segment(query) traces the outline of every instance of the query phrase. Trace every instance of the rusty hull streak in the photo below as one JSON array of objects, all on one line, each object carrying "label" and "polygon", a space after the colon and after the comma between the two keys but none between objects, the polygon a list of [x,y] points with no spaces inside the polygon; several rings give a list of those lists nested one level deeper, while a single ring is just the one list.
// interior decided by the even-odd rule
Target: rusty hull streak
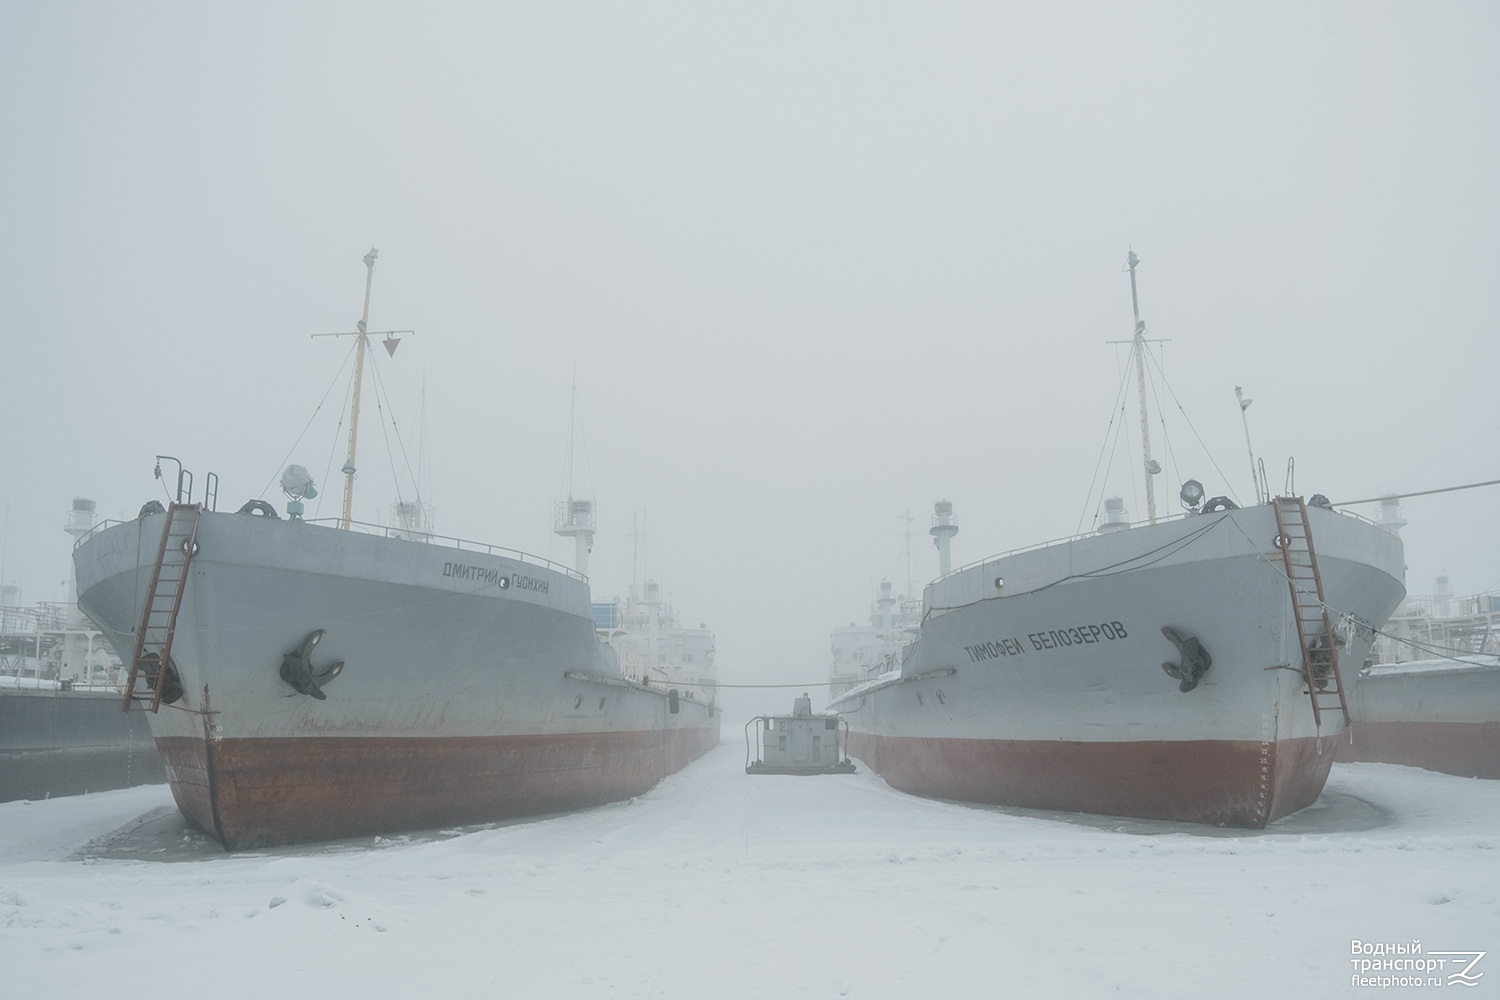
[{"label": "rusty hull streak", "polygon": [[922,796],[1008,806],[1254,828],[1258,828],[1312,803],[1321,792],[1334,759],[1334,737],[1294,739],[1270,743],[1269,782],[1261,778],[1262,743],[1253,741],[1192,741],[1084,742],[880,737],[851,732],[849,754],[866,762],[894,787]]},{"label": "rusty hull streak", "polygon": [[1412,766],[1465,777],[1500,779],[1500,722],[1358,721],[1353,725],[1353,743],[1340,742],[1336,759],[1342,762],[1379,762]]},{"label": "rusty hull streak", "polygon": [[717,718],[710,725],[692,729],[615,733],[453,738],[351,738],[303,737],[205,740],[166,736],[157,741],[179,809],[194,824],[232,850],[488,821],[588,807],[639,795],[719,742]]}]

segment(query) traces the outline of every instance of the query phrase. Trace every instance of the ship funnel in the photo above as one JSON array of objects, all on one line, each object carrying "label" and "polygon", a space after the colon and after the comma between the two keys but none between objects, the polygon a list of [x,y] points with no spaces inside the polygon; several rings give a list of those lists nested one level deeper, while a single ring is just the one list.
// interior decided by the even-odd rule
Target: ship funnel
[{"label": "ship funnel", "polygon": [[889,631],[893,624],[893,609],[897,602],[892,590],[892,584],[887,580],[882,580],[880,586],[880,593],[877,603],[879,610],[879,626],[884,631]]},{"label": "ship funnel", "polygon": [[950,501],[940,500],[935,503],[932,525],[929,532],[933,537],[939,556],[939,576],[946,576],[951,570],[950,540],[959,530],[953,515],[953,506]]},{"label": "ship funnel", "polygon": [[554,533],[564,537],[572,537],[575,541],[575,554],[574,567],[581,575],[588,576],[588,559],[596,526],[595,508],[592,501],[569,498],[554,505]]},{"label": "ship funnel", "polygon": [[1398,497],[1390,496],[1381,499],[1379,511],[1377,517],[1377,523],[1391,532],[1399,535],[1399,530],[1408,523],[1405,518]]},{"label": "ship funnel", "polygon": [[1104,520],[1097,530],[1101,533],[1130,527],[1128,513],[1125,508],[1123,499],[1119,497],[1109,497],[1104,502]]},{"label": "ship funnel", "polygon": [[[75,544],[92,530],[95,524],[96,504],[93,499],[78,497],[73,499],[71,507],[64,525],[64,531],[71,536]],[[76,571],[69,558],[70,568],[68,587],[67,622],[70,628],[81,627],[83,620],[83,615],[77,604],[77,584]],[[65,655],[72,660],[72,641]]]},{"label": "ship funnel", "polygon": [[94,500],[87,498],[74,498],[72,504],[64,530],[76,540],[93,529],[95,522],[96,504]]},{"label": "ship funnel", "polygon": [[431,541],[432,533],[434,507],[417,500],[412,501],[399,501],[391,505],[390,514],[391,536],[413,541],[426,542]]}]

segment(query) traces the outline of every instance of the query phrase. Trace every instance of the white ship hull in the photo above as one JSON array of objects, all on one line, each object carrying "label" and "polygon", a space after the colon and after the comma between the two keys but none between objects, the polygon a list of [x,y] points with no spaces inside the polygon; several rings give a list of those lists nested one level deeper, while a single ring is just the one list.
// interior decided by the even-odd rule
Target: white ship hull
[{"label": "white ship hull", "polygon": [[[190,820],[232,849],[573,809],[637,795],[718,743],[718,712],[704,702],[624,680],[614,656],[594,635],[585,580],[515,555],[415,542],[248,514],[203,513],[170,656],[185,693],[150,718],[177,804]],[[121,650],[131,650],[166,517],[159,514],[94,532],[75,549],[80,604]],[[345,664],[321,701],[295,690],[279,676],[282,660],[318,629],[326,630],[310,665]]]},{"label": "white ship hull", "polygon": [[[1008,555],[950,574],[927,587],[925,623],[899,669],[851,691],[830,705],[850,722],[850,750],[897,788],[927,796],[1016,806],[1258,827],[1312,802],[1321,791],[1343,730],[1342,712],[1323,710],[1318,726],[1302,672],[1302,654],[1270,505],[1114,531]],[[1362,663],[1373,635],[1403,598],[1401,544],[1396,536],[1360,519],[1314,508],[1308,514],[1327,602],[1346,644],[1339,656],[1344,663]],[[1184,693],[1161,665],[1181,659],[1163,626],[1199,640],[1213,662],[1196,687]]]},{"label": "white ship hull", "polygon": [[1469,777],[1500,779],[1500,663],[1492,656],[1469,662],[1450,660],[1373,666],[1360,674],[1351,687],[1352,739],[1339,746],[1338,760],[1395,763]]},{"label": "white ship hull", "polygon": [[15,679],[0,676],[0,802],[22,799],[37,800],[163,782],[165,775],[147,723],[141,717],[121,712],[121,695],[118,691],[67,690],[52,682],[28,682],[37,686],[7,686]]}]

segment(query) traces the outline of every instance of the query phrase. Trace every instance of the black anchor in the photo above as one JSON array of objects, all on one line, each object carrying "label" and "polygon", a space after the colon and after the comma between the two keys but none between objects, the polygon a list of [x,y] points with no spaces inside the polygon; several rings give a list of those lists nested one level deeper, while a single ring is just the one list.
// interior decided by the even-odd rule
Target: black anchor
[{"label": "black anchor", "polygon": [[1196,637],[1188,637],[1168,625],[1161,628],[1161,633],[1178,647],[1181,660],[1181,665],[1166,662],[1162,664],[1163,670],[1170,676],[1180,680],[1179,690],[1184,693],[1196,687],[1201,677],[1211,665],[1212,661],[1209,654]]},{"label": "black anchor", "polygon": [[297,651],[284,654],[280,668],[280,677],[296,691],[319,700],[326,700],[326,695],[320,687],[340,674],[345,664],[341,660],[314,672],[310,660],[311,651],[323,638],[326,630],[318,629],[308,635]]}]

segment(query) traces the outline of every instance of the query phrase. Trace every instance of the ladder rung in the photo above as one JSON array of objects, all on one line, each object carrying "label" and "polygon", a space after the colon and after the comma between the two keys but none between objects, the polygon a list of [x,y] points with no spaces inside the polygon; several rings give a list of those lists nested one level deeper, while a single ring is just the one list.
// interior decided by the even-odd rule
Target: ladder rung
[{"label": "ladder rung", "polygon": [[1336,713],[1348,720],[1348,706],[1341,680],[1336,649],[1324,645],[1333,634],[1332,621],[1326,607],[1321,578],[1305,505],[1299,497],[1279,497],[1272,500],[1279,533],[1279,540],[1292,603],[1293,616],[1302,650],[1305,689],[1317,724],[1321,727],[1324,712]]},{"label": "ladder rung", "polygon": [[169,506],[147,594],[142,604],[124,699],[124,707],[144,706],[154,712],[160,701],[166,672],[161,666],[169,663],[176,621],[195,548],[194,544],[202,506],[174,502]]}]

